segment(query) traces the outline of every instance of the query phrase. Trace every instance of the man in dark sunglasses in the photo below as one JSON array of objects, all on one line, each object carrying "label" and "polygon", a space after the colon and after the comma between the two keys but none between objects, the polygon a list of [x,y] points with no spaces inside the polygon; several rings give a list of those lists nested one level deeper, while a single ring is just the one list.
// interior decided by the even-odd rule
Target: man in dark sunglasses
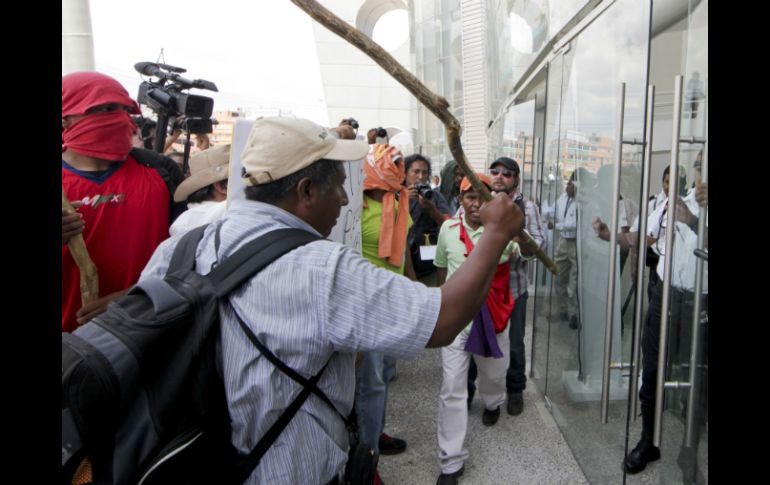
[{"label": "man in dark sunglasses", "polygon": [[[522,257],[511,261],[511,276],[510,287],[516,303],[510,318],[510,361],[506,376],[507,412],[511,415],[519,415],[523,410],[523,398],[522,393],[526,386],[524,337],[525,331],[527,292],[527,261],[535,256],[527,251],[525,247],[520,246]],[[543,228],[539,212],[535,204],[530,199],[525,199],[518,189],[520,178],[520,168],[516,161],[507,157],[499,157],[490,166],[492,191],[508,193],[525,215],[525,227],[539,247],[544,250],[546,246]],[[469,408],[475,391],[476,368],[475,362],[471,361],[468,384],[468,402]]]}]

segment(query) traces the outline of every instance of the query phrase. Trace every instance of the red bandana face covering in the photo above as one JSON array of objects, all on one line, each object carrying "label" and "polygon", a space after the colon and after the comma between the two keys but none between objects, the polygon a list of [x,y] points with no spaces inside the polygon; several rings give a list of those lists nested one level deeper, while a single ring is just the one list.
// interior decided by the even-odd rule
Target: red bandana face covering
[{"label": "red bandana face covering", "polygon": [[62,132],[62,151],[71,150],[80,154],[104,160],[125,160],[132,147],[132,138],[137,129],[135,124],[127,112],[121,111],[107,112],[88,115]]}]

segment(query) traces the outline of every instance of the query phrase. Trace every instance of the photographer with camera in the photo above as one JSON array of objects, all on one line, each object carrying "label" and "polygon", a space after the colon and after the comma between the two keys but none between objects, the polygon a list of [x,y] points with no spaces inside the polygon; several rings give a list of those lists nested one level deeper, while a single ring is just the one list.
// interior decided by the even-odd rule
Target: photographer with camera
[{"label": "photographer with camera", "polygon": [[435,286],[435,275],[436,269],[431,260],[421,260],[420,246],[436,244],[440,227],[444,220],[451,218],[452,213],[446,200],[438,190],[432,190],[428,181],[431,174],[430,162],[428,158],[419,154],[413,154],[405,158],[405,166],[406,176],[405,183],[408,192],[410,214],[414,224],[408,234],[407,241],[411,255],[416,277],[428,286]]},{"label": "photographer with camera", "polygon": [[[141,148],[132,148],[132,140],[138,127],[130,115],[140,114],[139,107],[117,81],[106,75],[94,72],[78,72],[62,76],[62,187],[66,196],[77,209],[77,214],[62,209],[62,330],[69,332],[106,310],[107,305],[134,284],[156,247],[169,236],[168,229],[178,208],[173,203],[171,195],[183,178],[173,160]],[[81,233],[99,275],[99,299],[81,308],[80,272],[66,245],[70,238]]]},{"label": "photographer with camera", "polygon": [[[341,136],[342,139],[360,140],[364,140],[364,136],[358,133],[359,123],[353,117],[349,117],[341,120],[336,130],[345,130],[341,132],[347,136]],[[336,129],[332,129],[333,131]]]}]

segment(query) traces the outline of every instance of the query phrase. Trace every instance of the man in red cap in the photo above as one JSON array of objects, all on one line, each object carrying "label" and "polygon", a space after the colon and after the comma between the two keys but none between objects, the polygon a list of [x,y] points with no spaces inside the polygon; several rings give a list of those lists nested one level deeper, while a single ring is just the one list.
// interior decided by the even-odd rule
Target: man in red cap
[{"label": "man in red cap", "polygon": [[[130,114],[140,114],[139,107],[116,80],[97,72],[79,72],[62,76],[62,188],[77,212],[62,210],[62,331],[71,331],[104,311],[109,303],[126,292],[135,282],[158,244],[168,237],[172,199],[169,187],[175,187],[182,179],[181,173],[172,160],[142,149],[132,149],[132,138],[137,128]],[[98,270],[100,299],[82,308],[79,284],[79,270],[66,245],[70,238],[81,232],[90,256]]]}]

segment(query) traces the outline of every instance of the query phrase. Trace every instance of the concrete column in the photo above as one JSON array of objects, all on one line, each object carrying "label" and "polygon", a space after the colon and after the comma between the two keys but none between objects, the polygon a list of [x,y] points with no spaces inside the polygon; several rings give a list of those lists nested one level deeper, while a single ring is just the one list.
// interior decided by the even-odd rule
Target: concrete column
[{"label": "concrete column", "polygon": [[73,72],[95,70],[95,65],[93,47],[93,40],[88,0],[62,0],[62,75]]}]

